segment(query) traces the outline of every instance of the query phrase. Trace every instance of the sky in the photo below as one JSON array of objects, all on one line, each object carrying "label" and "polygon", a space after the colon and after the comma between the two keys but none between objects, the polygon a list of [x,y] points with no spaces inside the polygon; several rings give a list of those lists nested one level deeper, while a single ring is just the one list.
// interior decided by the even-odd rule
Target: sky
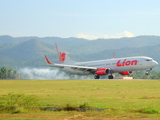
[{"label": "sky", "polygon": [[132,37],[144,35],[153,35],[160,36],[160,0],[0,0],[0,35],[9,35],[15,37],[33,36],[42,37],[59,37],[64,38],[73,37],[89,39],[90,40],[100,38],[111,38]]}]

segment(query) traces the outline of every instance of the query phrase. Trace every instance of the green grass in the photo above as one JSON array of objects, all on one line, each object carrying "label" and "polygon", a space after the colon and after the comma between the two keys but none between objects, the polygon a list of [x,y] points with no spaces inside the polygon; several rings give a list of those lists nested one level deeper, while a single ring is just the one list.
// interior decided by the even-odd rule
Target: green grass
[{"label": "green grass", "polygon": [[[125,117],[123,116],[131,117],[137,117],[160,118],[160,80],[0,80],[0,105],[5,107],[8,103],[9,99],[7,99],[9,95],[22,95],[24,99],[35,99],[31,97],[27,98],[24,97],[28,96],[35,96],[38,101],[42,107],[47,107],[51,106],[58,107],[63,107],[67,105],[76,106],[80,106],[85,105],[90,106],[94,108],[105,108],[106,110],[102,112],[91,111],[85,112],[67,112],[63,111],[59,112],[43,111],[38,111],[32,110],[27,112],[21,108],[20,113],[39,115],[41,114],[46,115],[44,114],[49,114],[49,115],[53,114],[60,117],[55,119],[59,119],[63,116],[73,115],[77,115],[81,114],[83,117],[90,116],[113,117]],[[6,114],[8,113],[3,113]]]}]

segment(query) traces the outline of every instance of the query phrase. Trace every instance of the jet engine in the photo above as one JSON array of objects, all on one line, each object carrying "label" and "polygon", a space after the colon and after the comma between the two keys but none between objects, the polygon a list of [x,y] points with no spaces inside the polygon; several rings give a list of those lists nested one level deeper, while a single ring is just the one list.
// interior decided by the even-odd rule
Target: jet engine
[{"label": "jet engine", "polygon": [[131,75],[132,73],[132,71],[123,71],[125,72],[121,72],[118,74],[125,75]]},{"label": "jet engine", "polygon": [[105,68],[99,68],[101,69],[97,69],[95,73],[98,75],[105,75],[109,74],[110,70],[111,69]]}]

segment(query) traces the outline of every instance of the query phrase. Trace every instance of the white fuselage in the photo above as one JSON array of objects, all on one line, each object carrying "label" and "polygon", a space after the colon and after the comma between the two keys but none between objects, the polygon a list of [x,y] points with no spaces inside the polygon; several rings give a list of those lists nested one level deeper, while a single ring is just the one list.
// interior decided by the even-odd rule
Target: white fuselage
[{"label": "white fuselage", "polygon": [[[132,57],[120,58],[112,59],[102,60],[94,61],[82,62],[78,62],[71,65],[82,66],[90,67],[103,68],[108,68],[110,69],[110,73],[118,73],[126,71],[132,71],[143,70],[147,70],[151,69],[157,65],[158,63],[151,58],[149,57],[141,56],[137,56],[139,57]],[[66,67],[62,68],[59,68],[65,72],[73,74],[83,75],[87,75],[92,74],[91,72],[79,70],[77,69],[73,69],[70,67]]]}]

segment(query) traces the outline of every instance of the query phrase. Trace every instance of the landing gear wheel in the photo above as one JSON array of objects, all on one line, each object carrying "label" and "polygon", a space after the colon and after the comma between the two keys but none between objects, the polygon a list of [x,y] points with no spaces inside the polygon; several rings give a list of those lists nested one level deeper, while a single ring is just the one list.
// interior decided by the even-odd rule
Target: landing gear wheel
[{"label": "landing gear wheel", "polygon": [[149,75],[149,72],[144,73],[147,75]]},{"label": "landing gear wheel", "polygon": [[95,79],[99,79],[101,77],[99,75],[95,75],[94,77]]},{"label": "landing gear wheel", "polygon": [[149,75],[149,74],[152,69],[146,70],[146,73],[144,74],[148,75]]},{"label": "landing gear wheel", "polygon": [[113,75],[109,75],[108,78],[109,79],[113,79],[114,78]]}]

